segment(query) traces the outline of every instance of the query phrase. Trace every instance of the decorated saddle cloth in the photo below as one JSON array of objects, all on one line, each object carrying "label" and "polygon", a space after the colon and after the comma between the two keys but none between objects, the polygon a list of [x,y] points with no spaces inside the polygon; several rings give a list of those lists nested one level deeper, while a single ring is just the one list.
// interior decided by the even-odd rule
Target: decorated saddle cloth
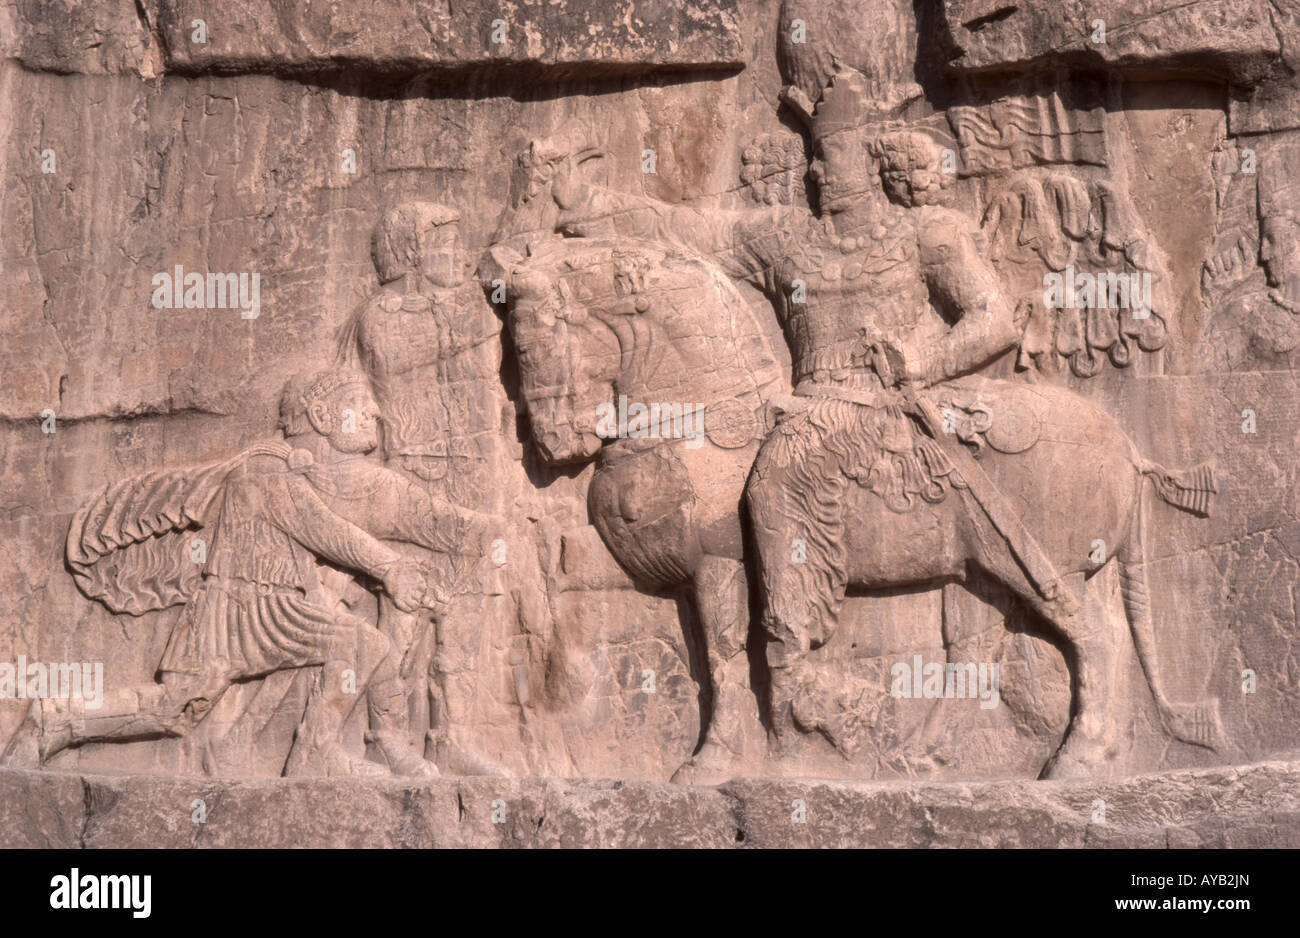
[{"label": "decorated saddle cloth", "polygon": [[1030,385],[978,377],[966,377],[937,385],[920,392],[933,403],[941,419],[940,432],[952,433],[977,455],[987,446],[1000,453],[1015,454],[1029,450],[1040,438],[1051,402]]}]

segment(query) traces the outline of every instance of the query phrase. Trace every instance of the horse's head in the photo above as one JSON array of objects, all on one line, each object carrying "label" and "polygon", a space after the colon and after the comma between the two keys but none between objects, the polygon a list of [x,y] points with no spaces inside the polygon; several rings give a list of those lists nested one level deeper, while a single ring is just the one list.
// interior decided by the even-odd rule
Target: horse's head
[{"label": "horse's head", "polygon": [[559,465],[586,461],[596,454],[603,442],[596,432],[598,407],[611,399],[619,360],[617,345],[599,320],[593,317],[568,278],[555,270],[526,264],[514,271],[509,283],[509,322],[518,360],[522,395],[527,406],[533,440],[548,463]]}]

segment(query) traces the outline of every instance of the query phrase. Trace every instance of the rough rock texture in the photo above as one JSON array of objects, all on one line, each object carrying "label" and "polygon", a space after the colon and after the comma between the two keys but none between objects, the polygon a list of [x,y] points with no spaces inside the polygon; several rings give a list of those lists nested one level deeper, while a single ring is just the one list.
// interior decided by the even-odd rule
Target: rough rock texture
[{"label": "rough rock texture", "polygon": [[[8,810],[0,819],[0,842],[9,847],[460,848],[745,848],[768,847],[844,848],[1023,847],[1200,848],[1295,847],[1300,845],[1300,771],[1295,762],[1268,762],[1228,768],[1173,772],[1106,783],[1009,781],[889,784],[803,779],[737,779],[714,788],[631,781],[534,779],[357,780],[353,779],[229,780],[0,771],[0,787]],[[29,805],[28,811],[11,810],[15,802]]]},{"label": "rough rock texture", "polygon": [[[227,0],[218,4],[199,0],[119,0],[92,4],[70,0],[16,3],[6,8],[5,55],[29,68],[64,73],[136,73],[147,79],[161,73],[252,72],[313,74],[359,68],[367,72],[412,73],[424,71],[500,70],[529,65],[535,70],[580,67],[606,73],[646,73],[662,68],[740,68],[746,63],[736,0],[716,0],[684,6],[663,0],[639,3],[537,0],[498,4],[433,2],[405,3],[393,0],[371,3],[284,4],[271,0]],[[493,37],[498,21],[504,28]]]},{"label": "rough rock texture", "polygon": [[[953,66],[962,69],[999,69],[1011,64],[1031,65],[1110,66],[1122,68],[1154,68],[1209,73],[1241,83],[1252,82],[1293,63],[1294,50],[1286,40],[1294,26],[1295,7],[1292,3],[1257,0],[1113,0],[1101,3],[1052,0],[1006,3],[995,0],[944,0],[944,18],[958,53]],[[1098,31],[1098,22],[1104,24],[1104,33]]]},{"label": "rough rock texture", "polygon": [[[278,0],[21,0],[0,7],[0,743],[6,824],[30,843],[121,842],[122,836],[281,843],[292,819],[308,843],[390,836],[415,843],[606,842],[792,843],[915,842],[985,843],[976,832],[1008,829],[1015,842],[1295,842],[1292,771],[1264,761],[1300,747],[1300,386],[1300,6],[1290,0],[1065,3],[956,0],[561,0],[284,3]],[[847,816],[786,826],[781,802],[811,775]],[[198,784],[214,794],[208,823],[137,814]],[[457,793],[510,792],[504,827],[469,810],[447,827]],[[311,834],[329,798],[395,816],[372,830],[363,809]],[[1042,814],[1041,822],[991,823],[984,796]],[[1105,827],[1072,815],[1092,785],[1112,806]],[[1241,797],[1227,828],[1197,803]]]}]

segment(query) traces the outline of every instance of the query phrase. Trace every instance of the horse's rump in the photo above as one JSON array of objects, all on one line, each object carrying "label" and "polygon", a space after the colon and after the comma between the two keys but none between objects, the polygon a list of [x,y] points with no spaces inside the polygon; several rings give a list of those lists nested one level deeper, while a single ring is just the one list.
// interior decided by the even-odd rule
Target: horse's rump
[{"label": "horse's rump", "polygon": [[[1097,477],[1111,474],[1137,497],[1136,453],[1113,420],[1066,391],[982,378],[967,378],[922,390],[940,416],[942,425],[933,429],[906,408],[896,392],[878,392],[879,406],[822,396],[777,425],[761,447],[746,495],[756,530],[798,532],[806,559],[783,572],[802,581],[799,591],[813,609],[814,644],[828,635],[849,584],[845,510],[855,485],[873,492],[896,514],[945,500],[951,489],[965,489],[966,452],[1016,506],[1053,556],[1065,550],[1086,558],[1092,537],[1114,541],[1119,518],[1109,516],[1127,510],[1127,498],[1098,513],[1083,545],[1057,543],[1076,536],[1075,526],[1050,524],[1052,518],[1088,501]],[[1067,469],[1086,457],[1091,470],[1074,481]],[[1026,485],[1026,480],[1057,479],[1053,486]]]}]

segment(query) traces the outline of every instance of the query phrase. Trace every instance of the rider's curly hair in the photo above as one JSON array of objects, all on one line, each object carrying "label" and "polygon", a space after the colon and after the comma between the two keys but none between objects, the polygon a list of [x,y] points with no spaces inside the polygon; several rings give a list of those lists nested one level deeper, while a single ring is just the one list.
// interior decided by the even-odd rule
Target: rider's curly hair
[{"label": "rider's curly hair", "polygon": [[927,204],[935,200],[952,182],[951,174],[942,171],[943,148],[932,136],[917,130],[896,130],[881,135],[868,142],[868,149],[872,156],[878,159],[881,177],[887,180],[892,173],[906,176],[911,190],[911,196],[915,204]]}]

